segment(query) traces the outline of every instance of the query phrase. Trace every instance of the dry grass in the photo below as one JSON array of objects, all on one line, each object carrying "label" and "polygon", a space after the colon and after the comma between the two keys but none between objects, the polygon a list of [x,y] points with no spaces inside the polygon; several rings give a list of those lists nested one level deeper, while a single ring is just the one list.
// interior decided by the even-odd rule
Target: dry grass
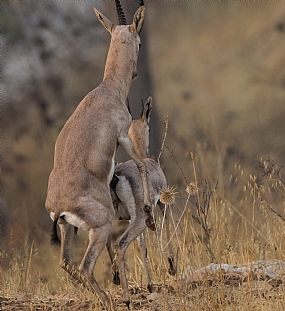
[{"label": "dry grass", "polygon": [[[130,291],[132,295],[133,310],[274,310],[284,310],[285,300],[284,273],[282,279],[259,279],[248,276],[243,278],[233,273],[225,273],[221,273],[207,276],[203,281],[195,281],[187,282],[178,278],[169,279],[167,276],[163,284],[157,282],[154,288],[154,293],[150,294],[145,288],[131,282]],[[66,280],[65,291],[60,291],[56,294],[52,294],[45,289],[40,287],[40,282],[34,285],[39,286],[36,293],[27,288],[23,291],[11,291],[5,287],[2,290],[2,310],[104,310],[97,298],[80,288],[76,288],[70,281]],[[127,308],[121,298],[122,291],[119,289],[109,289],[108,293],[113,305],[112,310],[126,310]]]},{"label": "dry grass", "polygon": [[[179,194],[180,203],[175,203],[171,206],[172,236],[176,251],[177,276],[171,276],[167,274],[168,267],[166,249],[168,241],[161,237],[159,226],[157,233],[147,231],[145,235],[148,247],[148,260],[154,286],[154,291],[151,295],[146,289],[142,264],[137,245],[133,242],[127,254],[128,264],[129,289],[132,294],[133,310],[274,310],[283,310],[285,306],[285,272],[281,267],[276,278],[256,273],[256,269],[251,268],[245,276],[232,271],[221,270],[214,273],[203,273],[197,278],[189,277],[189,273],[194,272],[212,262],[229,264],[235,266],[256,261],[276,259],[283,260],[285,249],[284,215],[276,213],[275,206],[269,205],[268,196],[282,193],[279,204],[284,206],[284,196],[285,186],[282,177],[282,168],[272,160],[267,158],[260,161],[260,169],[263,173],[263,179],[257,182],[256,176],[243,171],[239,165],[235,165],[235,172],[229,177],[235,190],[243,193],[242,201],[252,206],[251,218],[238,212],[238,207],[221,196],[218,187],[211,189],[208,183],[199,184],[197,175],[192,184],[196,191],[187,191]],[[46,249],[36,247],[30,238],[20,251],[15,252],[8,269],[3,272],[1,288],[2,310],[103,310],[99,300],[79,285],[75,284],[65,273],[54,268],[57,258],[47,258],[51,265],[46,267],[47,271],[57,270],[56,275],[47,279],[43,278],[43,267],[40,262],[45,257]],[[121,298],[121,289],[110,283],[111,275],[103,273],[103,284],[112,300],[113,310],[127,310]],[[182,209],[177,218],[174,214],[173,210]],[[192,170],[196,171],[194,158],[192,154]],[[105,258],[100,265],[100,269],[106,265]],[[236,221],[239,225],[235,226]]]},{"label": "dry grass", "polygon": [[[174,184],[178,193],[171,208],[172,240],[176,250],[177,276],[168,276],[167,242],[159,233],[146,232],[148,259],[155,290],[151,296],[146,289],[140,254],[135,242],[128,251],[128,275],[134,310],[285,310],[284,276],[274,279],[222,273],[215,275],[207,275],[201,280],[182,279],[185,271],[196,271],[212,262],[239,265],[259,260],[284,260],[285,244],[284,217],[285,195],[283,171],[284,153],[284,45],[284,25],[284,3],[226,3],[165,2],[163,8],[160,2],[148,1],[148,21],[145,26],[148,33],[155,105],[163,119],[169,110],[167,139],[163,138],[164,149],[160,159],[170,186]],[[43,127],[40,112],[30,103],[30,97],[20,96],[21,100],[15,107],[9,102],[4,110],[3,169],[2,193],[6,200],[8,227],[5,238],[2,242],[1,267],[1,301],[3,310],[103,310],[98,299],[72,282],[58,266],[59,250],[49,245],[50,220],[44,208],[47,178],[52,166],[54,145],[60,127]],[[101,79],[101,74],[93,80],[94,68],[104,63],[105,56],[91,67],[92,78],[85,80],[76,78],[63,93],[69,94],[60,104],[76,99],[73,105],[58,109],[54,100],[50,108],[60,110],[59,119],[63,122],[86,92]],[[113,302],[114,310],[127,310],[121,299],[121,289],[112,284],[109,261],[105,251],[99,258],[95,271],[101,287],[107,290]],[[87,237],[81,231],[75,240],[76,248],[75,258],[78,265],[86,248]],[[44,98],[49,98],[50,88],[46,88]],[[70,85],[83,92],[74,94]],[[91,36],[89,42],[98,42]]]}]

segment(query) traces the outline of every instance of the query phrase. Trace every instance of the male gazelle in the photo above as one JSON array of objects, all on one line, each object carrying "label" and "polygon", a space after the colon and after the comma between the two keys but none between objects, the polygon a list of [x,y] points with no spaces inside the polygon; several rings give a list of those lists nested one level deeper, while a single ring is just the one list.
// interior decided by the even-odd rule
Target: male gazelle
[{"label": "male gazelle", "polygon": [[[49,178],[46,204],[46,208],[54,222],[53,227],[52,242],[59,243],[57,235],[57,223],[60,227],[61,238],[60,266],[93,291],[97,292],[103,302],[108,304],[108,297],[99,287],[93,274],[94,268],[98,257],[104,248],[111,230],[114,217],[114,209],[109,186],[113,176],[115,166],[114,159],[117,148],[119,144],[134,161],[139,170],[143,189],[143,199],[142,212],[147,214],[148,223],[152,223],[150,194],[149,196],[146,165],[138,155],[128,134],[132,118],[125,104],[131,82],[137,73],[137,60],[139,51],[140,39],[139,34],[143,24],[145,13],[145,7],[141,6],[134,15],[132,24],[127,25],[120,3],[116,0],[118,14],[120,25],[115,25],[95,8],[93,8],[99,20],[112,36],[106,61],[103,82],[83,99],[62,129],[55,144],[54,167]],[[73,225],[89,232],[89,244],[77,271],[73,266],[71,250],[72,245]]]},{"label": "male gazelle", "polygon": [[[119,272],[120,272],[125,302],[129,304],[128,284],[125,271],[125,266],[124,255],[128,246],[135,238],[139,237],[139,241],[142,253],[144,267],[149,291],[153,290],[147,263],[147,257],[145,243],[142,234],[146,227],[145,222],[145,215],[143,212],[143,191],[138,170],[133,159],[129,161],[116,165],[114,177],[111,183],[111,190],[114,206],[120,219],[130,220],[130,225],[116,242],[116,248],[118,267],[116,263],[114,253],[112,252],[110,239],[108,241],[107,246],[113,266],[114,283],[119,285]],[[149,137],[149,122],[152,109],[152,99],[150,96],[145,103],[143,109],[141,119],[132,121],[129,131],[130,136],[138,153],[143,158],[147,168],[149,187],[151,202],[155,207],[157,203],[165,218],[165,223],[168,245],[169,274],[174,275],[176,271],[174,264],[174,256],[170,239],[168,210],[160,200],[160,194],[162,190],[166,189],[167,185],[165,176],[159,164],[153,159],[148,157]]]}]

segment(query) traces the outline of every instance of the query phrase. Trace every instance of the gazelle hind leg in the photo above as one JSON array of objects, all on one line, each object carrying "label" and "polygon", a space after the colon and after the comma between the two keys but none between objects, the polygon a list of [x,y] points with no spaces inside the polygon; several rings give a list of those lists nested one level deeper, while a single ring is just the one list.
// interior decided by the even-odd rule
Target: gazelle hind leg
[{"label": "gazelle hind leg", "polygon": [[59,225],[61,237],[61,242],[60,261],[60,265],[62,268],[65,264],[69,264],[73,262],[72,250],[72,246],[74,233],[74,227],[70,224],[64,221],[65,222],[59,223],[58,222]]},{"label": "gazelle hind leg", "polygon": [[113,250],[112,247],[111,242],[111,238],[109,235],[106,246],[108,251],[109,257],[112,265],[113,283],[117,285],[121,285],[120,284],[119,267],[118,266],[115,259],[115,255]]},{"label": "gazelle hind leg", "polygon": [[[169,219],[169,212],[167,208],[164,204],[159,201],[158,200],[158,205],[163,215],[165,215],[165,225],[168,249],[168,258],[169,266],[168,273],[173,276],[174,275],[176,274],[176,269],[174,260],[174,256],[172,244],[170,240],[170,236]],[[166,211],[165,209],[166,207]]]},{"label": "gazelle hind leg", "polygon": [[71,276],[90,290],[94,292],[94,290],[91,285],[78,270],[74,267],[73,262],[72,249],[72,245],[74,233],[74,227],[70,224],[62,220],[62,221],[59,225],[61,236],[61,243],[60,262],[60,266]]},{"label": "gazelle hind leg", "polygon": [[138,236],[137,240],[138,239],[139,244],[141,251],[143,261],[143,265],[144,269],[146,276],[145,274],[147,281],[147,287],[150,293],[151,292],[153,291],[153,288],[150,276],[148,265],[147,254],[147,250],[145,241],[143,235],[143,233],[142,233]]},{"label": "gazelle hind leg", "polygon": [[79,270],[90,283],[101,299],[105,304],[109,305],[109,300],[105,292],[101,290],[95,278],[93,273],[96,262],[100,254],[106,245],[111,230],[112,224],[112,220],[99,228],[91,228],[89,231],[89,243],[86,251],[82,261],[79,267]]}]

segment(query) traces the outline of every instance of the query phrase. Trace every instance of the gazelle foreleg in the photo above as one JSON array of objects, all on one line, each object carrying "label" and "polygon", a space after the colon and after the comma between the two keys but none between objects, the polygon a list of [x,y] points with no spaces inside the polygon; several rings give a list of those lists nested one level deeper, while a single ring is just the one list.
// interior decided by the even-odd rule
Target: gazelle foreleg
[{"label": "gazelle foreleg", "polygon": [[150,196],[148,186],[147,170],[145,162],[139,157],[136,150],[135,149],[131,139],[129,136],[125,136],[127,137],[119,138],[119,143],[129,156],[133,159],[136,164],[138,168],[142,183],[144,204],[143,209],[147,217],[145,221],[147,226],[153,231],[155,231],[156,227],[155,226],[155,222],[152,215],[153,207],[150,200]]},{"label": "gazelle foreleg", "polygon": [[141,216],[139,216],[131,223],[127,229],[117,241],[116,243],[117,255],[120,272],[121,282],[123,290],[123,297],[129,309],[130,301],[130,297],[128,291],[128,283],[126,275],[125,266],[125,261],[124,256],[127,249],[131,242],[139,235],[144,231],[146,227],[145,222],[145,215]]},{"label": "gazelle foreleg", "polygon": [[143,263],[144,270],[146,275],[145,276],[147,280],[147,287],[149,291],[150,292],[154,291],[153,290],[152,284],[149,271],[148,265],[147,254],[147,250],[145,241],[143,235],[143,233],[142,233],[137,237],[138,241],[141,251]]},{"label": "gazelle foreleg", "polygon": [[171,242],[169,223],[169,211],[167,207],[162,202],[158,201],[158,205],[163,215],[165,215],[165,225],[167,241],[168,253],[168,258],[169,266],[168,273],[171,275],[175,275],[176,273],[176,269],[174,261],[174,255],[173,248]]}]

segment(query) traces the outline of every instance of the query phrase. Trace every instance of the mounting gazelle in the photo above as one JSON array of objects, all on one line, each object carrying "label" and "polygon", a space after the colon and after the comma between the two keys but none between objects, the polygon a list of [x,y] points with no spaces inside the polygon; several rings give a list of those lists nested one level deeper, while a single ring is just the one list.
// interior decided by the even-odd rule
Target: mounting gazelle
[{"label": "mounting gazelle", "polygon": [[[52,243],[60,243],[57,234],[57,224],[59,225],[61,236],[60,266],[91,290],[97,292],[103,302],[108,305],[109,301],[106,294],[99,287],[93,274],[94,268],[98,257],[104,248],[111,231],[114,215],[114,210],[109,185],[114,173],[114,159],[117,147],[120,144],[126,152],[135,162],[139,170],[143,189],[143,208],[151,228],[153,223],[148,185],[146,166],[137,153],[129,136],[128,132],[132,119],[125,104],[131,82],[137,73],[137,60],[139,51],[140,39],[139,34],[143,24],[145,12],[145,7],[141,5],[134,15],[132,25],[127,25],[120,3],[116,0],[117,11],[120,25],[115,25],[95,8],[94,9],[98,19],[111,35],[111,40],[105,67],[103,82],[84,98],[64,126],[59,135],[55,145],[54,167],[49,178],[46,204],[46,208],[53,221]],[[74,227],[78,227],[89,232],[89,244],[77,271],[72,264],[71,247]]]},{"label": "mounting gazelle", "polygon": [[[125,302],[129,305],[130,299],[128,292],[128,284],[125,271],[125,266],[124,255],[129,245],[138,236],[143,259],[143,263],[149,291],[152,291],[152,286],[147,261],[146,246],[142,234],[146,227],[145,222],[145,215],[143,211],[143,191],[138,170],[133,159],[116,165],[113,179],[110,186],[114,205],[120,219],[130,220],[130,224],[125,231],[116,242],[116,249],[118,264],[115,261],[115,256],[112,250],[110,239],[108,241],[107,246],[112,263],[114,277],[113,282],[119,284],[119,271],[121,276]],[[143,109],[141,119],[132,121],[129,131],[129,135],[131,138],[138,153],[143,158],[147,168],[149,187],[151,202],[154,206],[158,205],[162,213],[165,217],[165,223],[168,245],[168,261],[170,266],[168,271],[173,276],[176,272],[174,261],[174,256],[170,238],[168,215],[169,210],[160,200],[160,192],[166,189],[167,185],[165,176],[159,164],[152,158],[148,157],[149,137],[149,122],[152,109],[152,99],[150,96],[145,103]]]}]

